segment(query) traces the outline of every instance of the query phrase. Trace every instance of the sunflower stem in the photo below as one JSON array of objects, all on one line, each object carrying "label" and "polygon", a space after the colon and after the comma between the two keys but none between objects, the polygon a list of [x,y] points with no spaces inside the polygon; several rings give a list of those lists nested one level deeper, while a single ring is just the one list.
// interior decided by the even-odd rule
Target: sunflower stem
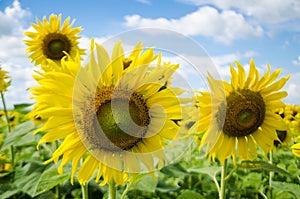
[{"label": "sunflower stem", "polygon": [[115,180],[114,182],[113,177],[109,182],[109,195],[108,199],[116,199],[116,193]]},{"label": "sunflower stem", "polygon": [[89,198],[88,195],[88,183],[84,184],[83,186],[83,184],[81,185],[82,195],[82,199],[88,199]]},{"label": "sunflower stem", "polygon": [[61,191],[60,184],[58,184],[58,186],[57,184],[55,188],[56,194],[57,199],[61,199]]},{"label": "sunflower stem", "polygon": [[[3,106],[3,109],[7,123],[9,133],[10,132],[11,132],[10,120],[8,116],[8,113],[6,105],[4,96],[3,92],[0,92],[1,93],[1,97]],[[11,163],[13,167],[14,165],[14,160],[15,158],[14,149],[13,145],[10,146],[11,154]]]},{"label": "sunflower stem", "polygon": [[128,191],[129,191],[133,184],[131,181],[128,185],[127,183],[127,185],[120,198],[120,199],[124,199]]},{"label": "sunflower stem", "polygon": [[4,112],[6,120],[7,120],[8,130],[10,132],[11,132],[10,119],[9,121],[8,113],[5,101],[3,92],[0,92],[1,94],[1,96],[3,107]]},{"label": "sunflower stem", "polygon": [[[272,199],[273,198],[272,189],[272,180],[274,173],[275,172],[270,171],[269,174],[269,189],[270,197],[268,198]],[[270,151],[269,156],[269,163],[272,164],[273,164],[273,158],[272,151]]]},{"label": "sunflower stem", "polygon": [[227,158],[224,162],[223,167],[222,165],[221,178],[221,185],[219,193],[219,198],[221,199],[225,199],[226,197],[226,181],[227,165]]}]

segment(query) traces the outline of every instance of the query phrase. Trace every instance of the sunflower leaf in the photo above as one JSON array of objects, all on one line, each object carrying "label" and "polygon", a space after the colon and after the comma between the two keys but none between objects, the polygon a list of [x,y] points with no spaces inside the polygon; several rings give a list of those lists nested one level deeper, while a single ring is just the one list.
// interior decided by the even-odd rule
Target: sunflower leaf
[{"label": "sunflower leaf", "polygon": [[174,163],[176,164],[171,164],[165,167],[161,170],[161,172],[169,176],[189,176],[192,174],[189,174],[187,170],[180,164],[178,163]]},{"label": "sunflower leaf", "polygon": [[177,199],[204,199],[204,197],[200,194],[197,192],[191,190],[187,190],[185,191],[178,196]]},{"label": "sunflower leaf", "polygon": [[200,168],[199,167],[195,167],[188,169],[188,172],[197,173],[206,174],[210,176],[210,177],[214,179],[215,178],[217,174],[221,172],[222,167],[212,166],[208,167]]},{"label": "sunflower leaf", "polygon": [[67,172],[62,174],[62,175],[59,174],[56,167],[54,166],[51,167],[43,172],[38,182],[38,185],[35,191],[35,193],[34,195],[36,196],[46,191],[67,180],[71,177],[70,176]]},{"label": "sunflower leaf", "polygon": [[300,185],[291,183],[281,182],[277,181],[273,181],[272,183],[272,187],[277,190],[283,192],[288,192],[293,194],[297,197],[295,198],[300,198]]},{"label": "sunflower leaf", "polygon": [[241,164],[237,164],[237,167],[240,168],[248,169],[253,170],[262,170],[270,172],[270,171],[284,174],[289,176],[293,176],[290,173],[285,170],[267,162],[263,161],[242,161]]},{"label": "sunflower leaf", "polygon": [[156,186],[157,184],[155,180],[154,180],[152,176],[148,175],[146,176],[145,176],[136,183],[132,188],[133,189],[139,190],[141,191],[150,192],[154,193],[155,191]]},{"label": "sunflower leaf", "polygon": [[4,143],[1,149],[2,150],[4,150],[10,147],[11,145],[16,146],[32,145],[36,145],[37,141],[37,137],[32,135],[34,134],[33,133],[36,128],[33,122],[29,121],[28,121],[16,126],[11,132],[7,133],[7,137],[5,138]]},{"label": "sunflower leaf", "polygon": [[52,188],[58,184],[65,181],[69,179],[69,175],[68,172],[65,173],[61,175],[58,174],[56,166],[54,165],[50,167],[49,165],[44,165],[38,162],[31,162],[20,168],[16,169],[15,177],[14,182],[18,189],[24,193],[28,194],[29,196],[34,197],[40,194],[44,193]]},{"label": "sunflower leaf", "polygon": [[14,111],[16,111],[20,113],[25,114],[29,112],[30,111],[26,108],[28,108],[34,104],[27,103],[23,103],[21,104],[14,104]]}]

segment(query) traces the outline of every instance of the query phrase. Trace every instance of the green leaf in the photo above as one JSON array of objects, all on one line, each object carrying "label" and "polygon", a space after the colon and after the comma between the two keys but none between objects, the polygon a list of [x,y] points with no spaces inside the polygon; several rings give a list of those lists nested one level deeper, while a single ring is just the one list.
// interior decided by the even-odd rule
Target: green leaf
[{"label": "green leaf", "polygon": [[32,145],[36,145],[37,141],[37,137],[33,135],[33,133],[36,128],[33,122],[29,121],[28,121],[16,126],[12,131],[8,133],[6,139],[5,137],[4,143],[1,149],[2,150],[4,150],[10,147],[11,145],[16,146]]},{"label": "green leaf", "polygon": [[178,188],[173,186],[171,186],[160,180],[159,180],[157,185],[156,190],[163,193],[172,192],[178,191],[179,190],[179,186]]},{"label": "green leaf", "polygon": [[204,197],[200,194],[197,192],[191,190],[187,190],[185,191],[176,198],[179,199],[204,199]]},{"label": "green leaf", "polygon": [[18,169],[16,169],[15,178],[14,180],[17,187],[23,192],[31,196],[32,197],[34,197],[49,190],[58,184],[65,181],[69,179],[69,175],[68,172],[65,173],[61,175],[57,172],[57,168],[54,165],[50,167],[49,165],[44,165],[40,163],[36,162],[30,162],[23,167]]},{"label": "green leaf", "polygon": [[221,172],[222,168],[223,167],[211,166],[209,167],[200,168],[198,167],[193,167],[189,169],[188,168],[188,172],[197,173],[206,174],[210,176],[211,178],[215,178],[216,175]]},{"label": "green leaf", "polygon": [[264,170],[270,172],[270,171],[280,173],[291,176],[293,176],[285,170],[278,167],[274,165],[267,162],[261,161],[242,161],[241,164],[238,164],[237,167],[246,169],[257,170]]},{"label": "green leaf", "polygon": [[146,176],[145,176],[136,183],[135,184],[132,188],[133,189],[139,190],[141,191],[150,192],[154,193],[156,188],[157,183],[153,178],[152,176],[148,175]]},{"label": "green leaf", "polygon": [[30,111],[26,108],[28,108],[34,104],[25,103],[21,103],[23,104],[14,104],[14,110],[21,113],[25,114],[29,112]]},{"label": "green leaf", "polygon": [[10,197],[14,195],[20,191],[16,186],[16,185],[12,183],[12,175],[8,175],[10,176],[4,176],[6,177],[1,176],[0,181],[0,193],[1,199],[5,199]]},{"label": "green leaf", "polygon": [[259,188],[262,182],[262,174],[260,173],[255,173],[254,172],[247,174],[248,175],[242,177],[242,185],[244,189],[249,188],[253,188],[257,190],[259,190]]},{"label": "green leaf", "polygon": [[300,198],[300,185],[291,183],[281,182],[277,181],[273,181],[272,184],[272,186],[273,188],[278,190],[279,191],[288,192],[293,194],[297,197],[295,198]]},{"label": "green leaf", "polygon": [[48,190],[49,190],[59,184],[69,179],[69,177],[70,177],[68,173],[63,173],[61,176],[58,172],[57,169],[55,166],[55,165],[44,171],[39,179],[37,188],[36,189],[34,194],[35,196]]},{"label": "green leaf", "polygon": [[47,192],[42,194],[34,198],[37,199],[56,199],[57,197],[53,192],[49,191]]},{"label": "green leaf", "polygon": [[16,168],[15,177],[14,181],[17,187],[25,193],[31,196],[32,197],[34,196],[37,188],[40,177],[47,166],[40,163],[32,162],[31,162],[20,168]]},{"label": "green leaf", "polygon": [[173,176],[175,177],[180,176],[184,177],[185,176],[189,176],[192,174],[189,174],[185,168],[179,163],[174,163],[176,164],[171,164],[165,167],[161,170],[161,172],[169,176]]}]

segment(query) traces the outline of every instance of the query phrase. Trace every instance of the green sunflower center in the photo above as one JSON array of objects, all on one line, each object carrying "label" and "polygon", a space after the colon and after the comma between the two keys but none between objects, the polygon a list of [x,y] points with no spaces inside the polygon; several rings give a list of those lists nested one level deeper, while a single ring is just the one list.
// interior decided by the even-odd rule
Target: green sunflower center
[{"label": "green sunflower center", "polygon": [[[257,92],[252,91],[248,89],[242,89],[240,90],[231,92],[226,99],[227,100],[226,109],[224,104],[220,106],[219,111],[217,115],[217,119],[219,127],[223,132],[229,136],[239,137],[246,136],[255,132],[258,128],[263,123],[265,116],[266,109],[264,100],[261,95]],[[223,120],[225,116],[225,121]]]},{"label": "green sunflower center", "polygon": [[[91,140],[94,146],[105,150],[112,151],[128,150],[135,146],[139,142],[140,142],[145,135],[150,121],[148,110],[146,103],[142,95],[134,92],[132,93],[126,90],[113,90],[111,86],[96,93],[95,101],[96,117],[93,123],[94,128],[93,135],[88,137],[97,138]],[[112,95],[114,95],[113,100]]]},{"label": "green sunflower center", "polygon": [[68,37],[60,33],[48,33],[43,41],[43,47],[42,45],[43,52],[46,57],[50,59],[59,60],[63,57],[65,56],[65,52],[69,53],[71,49],[71,42],[68,38]]}]

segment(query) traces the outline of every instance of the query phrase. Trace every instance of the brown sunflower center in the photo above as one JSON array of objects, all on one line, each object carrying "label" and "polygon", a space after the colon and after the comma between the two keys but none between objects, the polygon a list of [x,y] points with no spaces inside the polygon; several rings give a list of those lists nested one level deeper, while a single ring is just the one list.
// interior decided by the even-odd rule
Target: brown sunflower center
[{"label": "brown sunflower center", "polygon": [[147,106],[143,96],[137,93],[126,90],[113,90],[113,87],[107,87],[96,92],[95,103],[94,103],[96,115],[92,123],[92,129],[87,131],[89,142],[95,147],[109,151],[117,151],[128,150],[135,146],[145,136],[150,120]]},{"label": "brown sunflower center", "polygon": [[47,34],[43,41],[43,44],[42,49],[45,56],[50,59],[59,60],[66,55],[63,53],[65,52],[69,53],[71,48],[71,42],[68,38],[68,37],[60,33],[51,33]]},{"label": "brown sunflower center", "polygon": [[[223,103],[219,108],[217,116],[216,115],[219,127],[223,132],[229,136],[239,137],[246,136],[255,132],[258,128],[263,123],[265,116],[266,109],[264,101],[261,95],[257,92],[252,91],[248,89],[243,89],[231,92],[226,98],[227,102],[226,109]],[[225,122],[224,118],[225,116]]]},{"label": "brown sunflower center", "polygon": [[[287,136],[287,131],[277,130],[276,131],[277,135],[280,141],[283,142],[286,140]],[[280,142],[278,140],[274,140],[274,144],[277,148],[279,146]]]},{"label": "brown sunflower center", "polygon": [[132,62],[132,60],[128,58],[125,58],[123,61],[123,68],[124,70],[128,68]]}]

